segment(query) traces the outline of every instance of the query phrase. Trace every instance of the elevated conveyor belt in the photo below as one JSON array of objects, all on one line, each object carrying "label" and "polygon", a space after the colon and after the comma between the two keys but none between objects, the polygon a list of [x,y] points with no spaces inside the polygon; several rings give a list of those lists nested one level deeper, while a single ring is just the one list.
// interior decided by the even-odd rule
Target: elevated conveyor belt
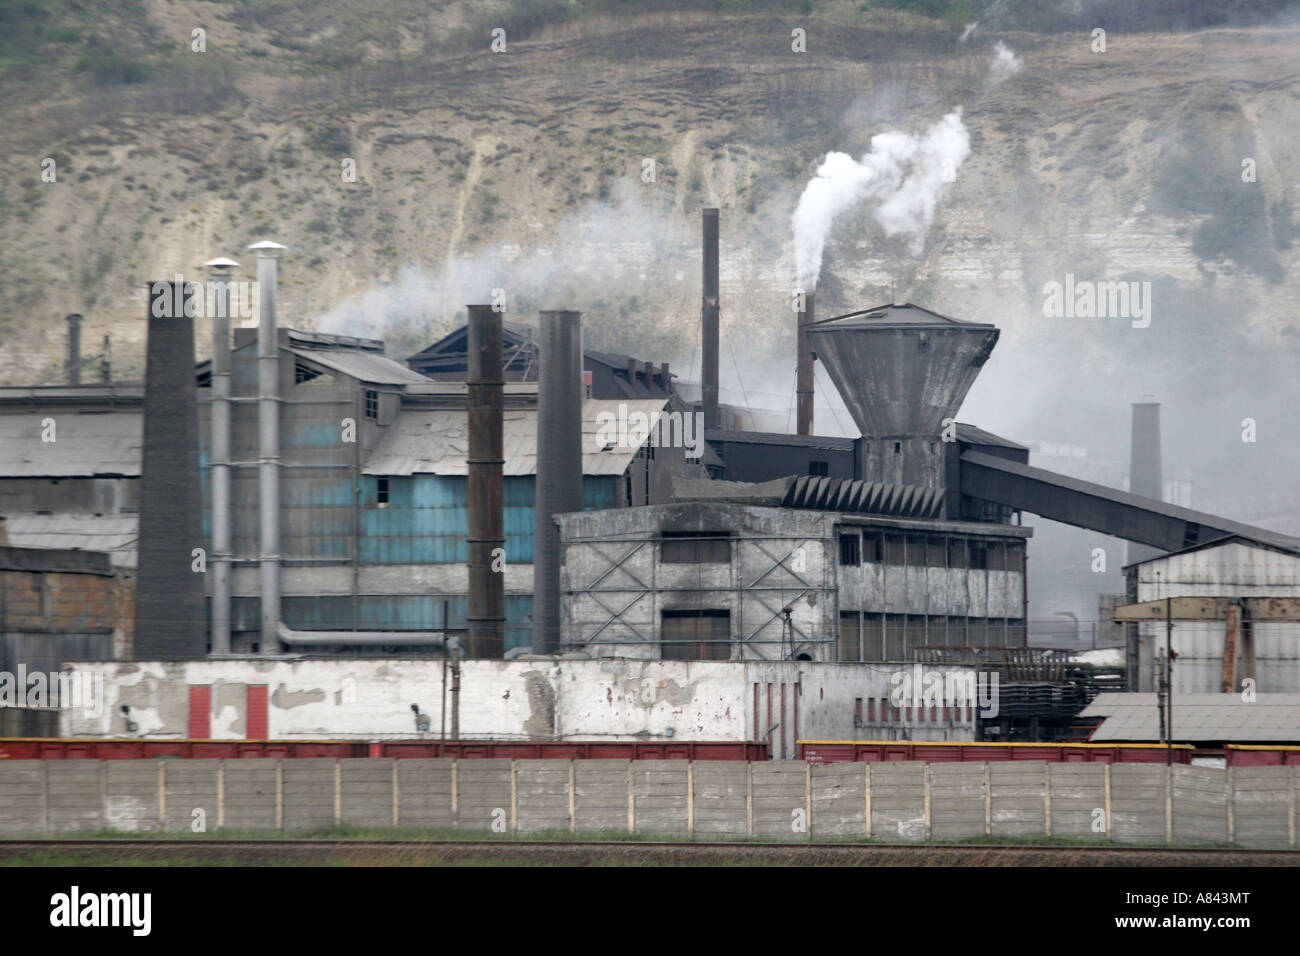
[{"label": "elevated conveyor belt", "polygon": [[1168,551],[1173,551],[1229,535],[1240,535],[1290,550],[1300,548],[1300,539],[1037,468],[976,451],[961,454],[961,494],[968,497],[999,504],[1046,518]]}]

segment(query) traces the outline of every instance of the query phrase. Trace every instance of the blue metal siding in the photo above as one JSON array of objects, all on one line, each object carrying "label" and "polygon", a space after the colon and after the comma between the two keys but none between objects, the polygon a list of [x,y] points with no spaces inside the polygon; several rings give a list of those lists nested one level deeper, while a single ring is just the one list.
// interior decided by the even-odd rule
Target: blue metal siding
[{"label": "blue metal siding", "polygon": [[[389,497],[387,507],[378,506],[378,476],[363,476],[360,557],[361,564],[419,564],[464,563],[468,560],[467,478],[421,475],[388,477]],[[503,493],[506,560],[515,563],[533,563],[535,477],[531,476],[505,477]],[[584,510],[615,507],[618,480],[612,476],[589,476],[584,479]]]}]

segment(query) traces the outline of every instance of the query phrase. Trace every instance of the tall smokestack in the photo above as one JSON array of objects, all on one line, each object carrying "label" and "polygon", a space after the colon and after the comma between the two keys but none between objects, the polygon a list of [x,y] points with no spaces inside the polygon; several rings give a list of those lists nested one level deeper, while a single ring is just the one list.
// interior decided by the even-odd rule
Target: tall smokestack
[{"label": "tall smokestack", "polygon": [[719,427],[719,229],[719,208],[704,208],[702,221],[703,239],[702,357],[701,384],[702,411],[706,430]]},{"label": "tall smokestack", "polygon": [[[1130,492],[1160,501],[1163,500],[1163,483],[1160,420],[1160,404],[1155,402],[1132,403],[1132,422],[1130,460]],[[1130,542],[1127,547],[1126,563],[1134,563],[1165,553],[1149,546]]]},{"label": "tall smokestack", "polygon": [[504,548],[503,479],[503,319],[491,305],[469,305],[468,310],[468,387],[467,392],[469,435],[468,462],[468,538],[469,566],[468,657],[502,659],[505,649],[504,569],[504,563],[496,561],[495,550]]},{"label": "tall smokestack", "polygon": [[193,549],[201,547],[198,422],[194,364],[193,308],[186,282],[154,282],[148,288],[146,377],[133,658],[140,660],[184,660],[204,657],[206,650],[203,579],[193,568]]},{"label": "tall smokestack", "polygon": [[561,609],[559,589],[560,541],[553,515],[581,510],[583,501],[582,441],[582,341],[579,311],[546,311],[540,312],[537,473],[536,477],[533,616],[534,652],[552,654],[559,651]]},{"label": "tall smokestack", "polygon": [[68,332],[66,370],[68,385],[80,385],[81,357],[81,341],[80,330],[82,319],[81,314],[71,314],[67,316]]},{"label": "tall smokestack", "polygon": [[814,422],[814,374],[813,355],[811,343],[806,333],[806,327],[815,320],[814,295],[811,291],[803,294],[803,308],[799,315],[797,333],[797,435],[812,435]]},{"label": "tall smokestack", "polygon": [[278,256],[286,247],[267,239],[248,247],[256,253],[259,293],[258,368],[259,478],[261,617],[261,637],[259,649],[262,654],[276,654],[279,650],[277,631],[281,616],[280,583],[280,514],[279,491],[280,468],[279,421],[279,372],[277,310]]},{"label": "tall smokestack", "polygon": [[231,550],[230,391],[231,375],[229,302],[231,291],[231,270],[240,264],[228,258],[216,258],[206,262],[213,290],[210,427],[211,443],[212,556],[211,650],[213,654],[229,654],[231,650]]}]

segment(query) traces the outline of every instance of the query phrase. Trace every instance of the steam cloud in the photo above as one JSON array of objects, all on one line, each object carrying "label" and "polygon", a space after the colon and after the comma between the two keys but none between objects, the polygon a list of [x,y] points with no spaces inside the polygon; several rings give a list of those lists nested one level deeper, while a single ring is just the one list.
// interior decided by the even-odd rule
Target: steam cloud
[{"label": "steam cloud", "polygon": [[959,108],[943,117],[921,136],[893,131],[872,136],[870,151],[858,162],[845,153],[830,151],[805,189],[792,216],[797,276],[800,288],[810,292],[815,286],[821,270],[824,246],[836,218],[864,200],[876,204],[872,214],[888,236],[909,236],[912,256],[921,253],[945,184],[955,181],[957,171],[970,154],[970,141]]},{"label": "steam cloud", "polygon": [[991,65],[991,72],[995,82],[1001,82],[1020,72],[1023,68],[1023,60],[1000,40],[995,45]]}]

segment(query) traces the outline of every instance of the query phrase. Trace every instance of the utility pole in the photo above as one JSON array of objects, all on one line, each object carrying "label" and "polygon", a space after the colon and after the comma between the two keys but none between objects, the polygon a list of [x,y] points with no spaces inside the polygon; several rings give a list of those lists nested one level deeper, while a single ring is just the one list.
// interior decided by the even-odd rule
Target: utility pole
[{"label": "utility pole", "polygon": [[1165,680],[1167,705],[1166,709],[1167,729],[1166,738],[1167,760],[1167,766],[1172,764],[1173,701],[1172,678],[1172,598],[1167,594],[1166,601],[1166,636],[1165,659]]}]

